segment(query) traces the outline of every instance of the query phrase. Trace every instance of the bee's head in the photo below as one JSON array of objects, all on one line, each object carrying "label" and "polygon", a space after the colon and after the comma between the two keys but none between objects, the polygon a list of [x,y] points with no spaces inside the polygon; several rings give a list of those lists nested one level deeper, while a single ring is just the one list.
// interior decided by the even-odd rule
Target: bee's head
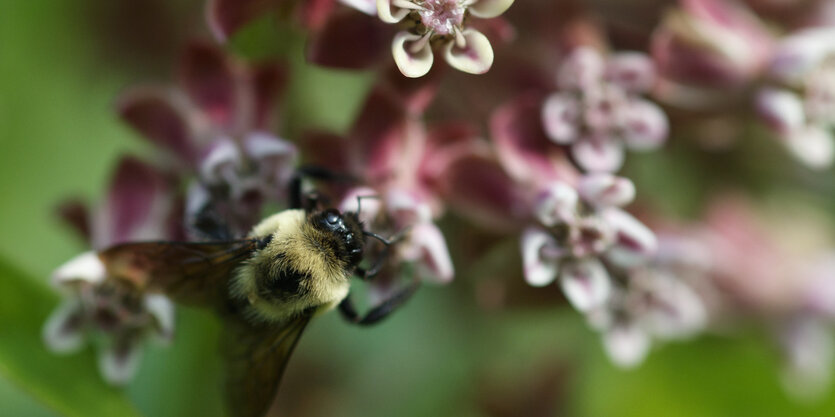
[{"label": "bee's head", "polygon": [[357,265],[362,259],[364,238],[362,226],[356,214],[351,212],[345,213],[341,213],[335,209],[327,209],[313,214],[311,219],[314,227],[330,236],[335,244],[338,255],[342,257],[351,265]]}]

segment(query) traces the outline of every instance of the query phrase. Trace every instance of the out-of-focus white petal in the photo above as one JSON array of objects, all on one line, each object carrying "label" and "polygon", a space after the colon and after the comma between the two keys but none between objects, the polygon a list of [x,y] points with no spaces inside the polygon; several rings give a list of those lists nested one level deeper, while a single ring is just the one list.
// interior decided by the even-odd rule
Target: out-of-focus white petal
[{"label": "out-of-focus white petal", "polygon": [[609,208],[601,211],[601,216],[616,232],[615,242],[606,254],[607,258],[618,265],[626,268],[643,264],[657,249],[657,240],[654,233],[643,224],[625,211],[615,208]]},{"label": "out-of-focus white petal", "polygon": [[557,84],[561,89],[576,90],[582,90],[593,87],[600,82],[604,73],[604,62],[599,52],[589,47],[580,47],[571,52],[565,59],[559,69],[557,77]]},{"label": "out-of-focus white petal", "polygon": [[542,111],[542,118],[545,131],[549,138],[557,144],[567,144],[572,142],[578,138],[579,130],[580,103],[573,95],[566,93],[556,93],[549,96],[545,102]]},{"label": "out-of-focus white petal", "polygon": [[463,72],[474,74],[482,74],[487,72],[491,68],[494,58],[493,50],[488,38],[479,32],[473,29],[469,29],[464,31],[462,35],[465,41],[464,47],[457,47],[455,40],[450,40],[445,47],[445,59],[449,65]]},{"label": "out-of-focus white petal", "polygon": [[831,379],[831,368],[833,360],[833,343],[831,331],[825,324],[811,319],[798,319],[787,324],[779,336],[781,344],[786,354],[787,362],[783,371],[782,380],[787,391],[799,399],[813,400],[819,398],[827,392]]},{"label": "out-of-focus white petal", "polygon": [[647,100],[635,99],[627,102],[624,106],[620,107],[617,114],[623,134],[623,138],[629,148],[637,150],[650,150],[658,148],[667,138],[669,131],[669,123],[666,115],[658,105]]},{"label": "out-of-focus white petal", "polygon": [[400,225],[406,226],[412,224],[423,222],[431,222],[432,218],[432,213],[430,205],[414,193],[400,188],[392,188],[386,192],[385,199],[386,207],[392,218]]},{"label": "out-of-focus white petal", "polygon": [[54,285],[60,286],[80,281],[92,284],[97,284],[103,282],[106,277],[106,272],[105,267],[98,255],[95,251],[90,251],[81,254],[72,259],[61,266],[53,272],[51,279]]},{"label": "out-of-focus white petal", "polygon": [[606,353],[615,365],[624,368],[633,368],[642,363],[648,354],[651,343],[650,337],[639,327],[633,323],[617,323],[603,334],[603,343]]},{"label": "out-of-focus white petal", "polygon": [[[392,45],[392,51],[393,57],[398,68],[403,75],[412,78],[417,78],[427,74],[433,65],[434,58],[429,40],[422,40],[422,36],[403,31],[395,35]],[[413,51],[414,44],[419,41],[424,43],[419,49]]]},{"label": "out-of-focus white petal", "polygon": [[212,148],[201,162],[199,170],[202,179],[208,183],[212,184],[224,182],[230,182],[231,178],[227,174],[234,171],[235,167],[239,165],[242,158],[238,148],[232,139],[219,139],[214,143]]},{"label": "out-of-focus white petal", "polygon": [[631,180],[606,173],[595,173],[584,176],[580,180],[578,186],[578,191],[583,200],[597,206],[623,206],[633,201],[635,197],[635,187]]},{"label": "out-of-focus white petal", "polygon": [[175,309],[174,305],[166,296],[153,294],[145,296],[145,306],[149,314],[155,319],[158,326],[158,332],[160,339],[166,342],[170,341],[173,337],[175,324]]},{"label": "out-of-focus white petal", "polygon": [[286,158],[292,161],[298,153],[297,148],[291,143],[264,132],[257,132],[249,135],[243,140],[243,145],[245,153],[253,159],[258,160],[277,157]]},{"label": "out-of-focus white petal", "polygon": [[449,251],[442,233],[434,223],[425,222],[415,225],[410,229],[408,242],[401,247],[401,256],[406,260],[418,261],[417,266],[417,272],[422,280],[437,283],[448,283],[453,279],[454,271]]},{"label": "out-of-focus white petal", "polygon": [[360,220],[365,224],[372,224],[374,220],[379,214],[383,204],[377,191],[369,187],[359,187],[351,190],[346,194],[339,206],[339,210],[344,213],[347,212],[353,212],[358,214]]},{"label": "out-of-focus white petal", "polygon": [[50,316],[47,320],[42,330],[42,337],[45,344],[52,352],[59,353],[70,353],[78,351],[83,345],[84,341],[83,324],[81,315],[81,307],[77,301],[73,300],[69,300],[62,303]]},{"label": "out-of-focus white petal", "polygon": [[805,127],[792,131],[785,140],[784,144],[798,159],[810,168],[817,169],[826,169],[832,165],[835,154],[835,149],[833,146],[833,135],[829,130],[816,126],[805,126]]},{"label": "out-of-focus white petal", "polygon": [[772,75],[785,82],[796,83],[808,74],[811,69],[817,66],[830,54],[835,53],[835,27],[816,28],[799,31],[783,39],[774,52],[770,62],[769,69]]},{"label": "out-of-focus white petal", "polygon": [[473,16],[481,18],[491,18],[496,17],[502,14],[513,4],[514,0],[477,0],[472,4],[470,5],[468,9]]},{"label": "out-of-focus white petal", "polygon": [[98,359],[99,370],[102,376],[108,383],[119,386],[127,384],[135,375],[140,363],[142,354],[141,347],[136,343],[130,343],[118,350],[114,347],[110,347],[99,352]]},{"label": "out-of-focus white petal", "polygon": [[394,6],[395,0],[376,0],[376,12],[381,20],[387,23],[396,23],[400,21],[408,15],[410,11],[410,9]]},{"label": "out-of-focus white petal", "polygon": [[523,233],[521,239],[521,248],[525,280],[532,286],[539,287],[545,286],[553,282],[556,278],[559,271],[559,265],[557,259],[544,259],[542,256],[542,248],[548,246],[553,246],[555,243],[552,237],[546,232],[536,228],[528,228]]},{"label": "out-of-focus white petal", "polygon": [[651,286],[650,290],[653,300],[646,313],[642,317],[643,322],[646,323],[647,329],[660,338],[673,339],[681,339],[690,337],[705,327],[707,320],[707,312],[702,300],[695,291],[683,282],[673,276],[656,271],[647,276],[641,277],[650,280],[647,284]]},{"label": "out-of-focus white petal", "polygon": [[553,226],[558,223],[571,222],[575,219],[579,198],[576,190],[567,184],[557,181],[551,183],[542,191],[537,196],[534,203],[535,214],[538,220],[545,226]]},{"label": "out-of-focus white petal", "polygon": [[627,91],[635,93],[643,93],[649,91],[655,82],[656,76],[654,64],[650,57],[643,53],[633,52],[623,52],[612,55],[608,60],[606,64],[606,78],[610,81],[622,87]]},{"label": "out-of-focus white petal", "polygon": [[586,312],[602,306],[608,300],[612,290],[610,278],[603,264],[598,259],[591,258],[587,259],[567,261],[563,262],[563,270],[560,276],[560,283],[565,296],[575,309],[581,312]]},{"label": "out-of-focus white petal", "polygon": [[768,88],[760,91],[756,98],[756,110],[761,119],[771,128],[781,134],[786,134],[802,127],[805,123],[806,116],[801,98],[789,90]]},{"label": "out-of-focus white petal", "polygon": [[377,2],[374,0],[338,0],[342,3],[348,6],[364,13],[368,15],[373,16],[377,15]]},{"label": "out-of-focus white petal", "polygon": [[590,172],[614,172],[621,168],[624,160],[624,151],[622,143],[607,137],[602,138],[581,138],[571,146],[571,152],[578,163],[586,170]]}]

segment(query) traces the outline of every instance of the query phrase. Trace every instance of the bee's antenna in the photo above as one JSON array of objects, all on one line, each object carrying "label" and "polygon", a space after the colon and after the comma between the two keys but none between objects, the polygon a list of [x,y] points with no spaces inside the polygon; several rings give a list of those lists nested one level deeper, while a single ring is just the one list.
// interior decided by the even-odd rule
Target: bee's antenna
[{"label": "bee's antenna", "polygon": [[375,233],[364,230],[363,231],[363,235],[366,236],[371,237],[378,240],[387,246],[390,246],[393,242]]}]

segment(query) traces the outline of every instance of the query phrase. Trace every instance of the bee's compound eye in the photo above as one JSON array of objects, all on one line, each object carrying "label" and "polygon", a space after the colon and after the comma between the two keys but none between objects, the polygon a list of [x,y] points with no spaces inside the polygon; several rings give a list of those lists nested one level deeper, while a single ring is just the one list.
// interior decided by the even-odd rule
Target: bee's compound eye
[{"label": "bee's compound eye", "polygon": [[331,209],[326,211],[325,216],[326,221],[331,225],[335,224],[339,221],[340,217],[339,213],[335,210]]}]

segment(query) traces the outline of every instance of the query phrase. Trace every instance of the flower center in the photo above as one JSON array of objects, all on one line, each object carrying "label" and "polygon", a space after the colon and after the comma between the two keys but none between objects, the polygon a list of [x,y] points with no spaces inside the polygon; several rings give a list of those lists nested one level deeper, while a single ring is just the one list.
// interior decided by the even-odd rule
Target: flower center
[{"label": "flower center", "polygon": [[422,23],[428,28],[438,34],[443,35],[447,35],[453,33],[455,27],[461,24],[463,20],[466,8],[457,0],[424,0],[421,5],[423,9],[419,11]]}]

